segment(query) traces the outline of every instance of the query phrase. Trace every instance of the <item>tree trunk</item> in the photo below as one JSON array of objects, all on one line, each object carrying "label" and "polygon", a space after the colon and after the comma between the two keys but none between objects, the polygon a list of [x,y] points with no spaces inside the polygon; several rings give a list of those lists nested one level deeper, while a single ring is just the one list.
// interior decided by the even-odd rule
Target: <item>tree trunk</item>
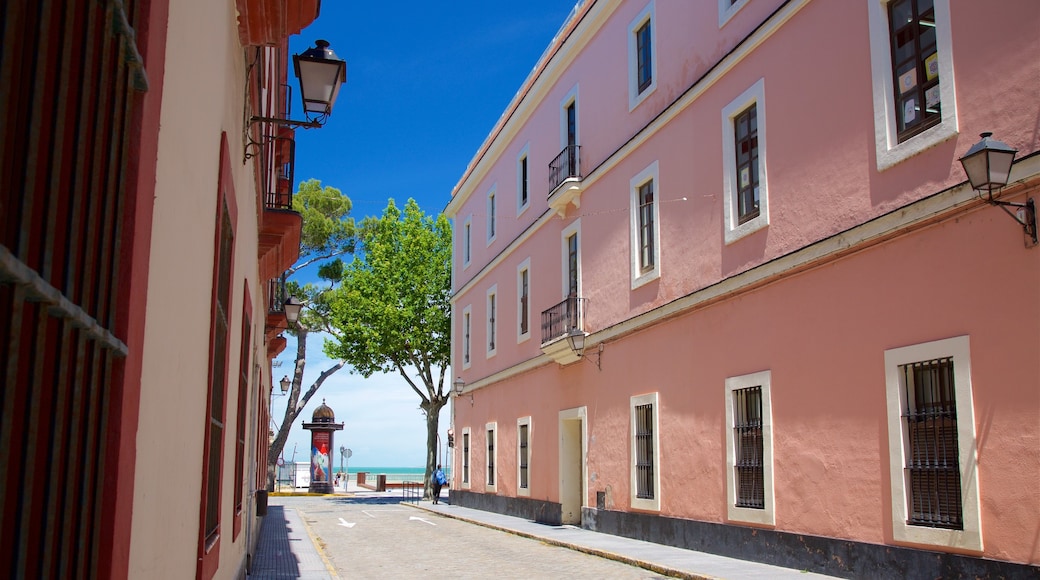
[{"label": "tree trunk", "polygon": [[432,475],[438,464],[439,441],[438,436],[439,415],[441,410],[446,405],[446,399],[439,397],[432,397],[426,409],[427,427],[427,456],[424,495],[424,499],[432,499],[433,495]]},{"label": "tree trunk", "polygon": [[290,430],[293,424],[310,400],[327,378],[342,368],[346,364],[341,361],[323,372],[309,389],[301,396],[303,376],[306,363],[306,346],[309,330],[302,324],[298,324],[296,329],[297,353],[291,387],[288,393],[289,398],[282,422],[269,449],[267,458],[268,486],[268,491],[274,491],[277,466],[277,461],[282,452]]}]

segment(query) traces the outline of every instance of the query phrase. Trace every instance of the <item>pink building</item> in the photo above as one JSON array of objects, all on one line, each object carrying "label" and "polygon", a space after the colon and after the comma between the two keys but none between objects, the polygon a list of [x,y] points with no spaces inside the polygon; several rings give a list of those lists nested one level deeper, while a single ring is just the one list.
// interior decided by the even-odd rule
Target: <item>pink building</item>
[{"label": "pink building", "polygon": [[1033,1],[902,0],[849,2],[797,0],[585,0],[576,7],[466,170],[445,211],[455,222],[453,373],[466,384],[454,407],[453,503],[812,571],[859,577],[1013,576],[1036,573],[1040,558],[1040,253],[1027,209],[988,204],[971,188],[960,160],[985,131],[1018,151],[1007,183],[994,198],[1021,205],[1038,196],[1040,177],[1037,95],[1040,91],[1040,4]]}]

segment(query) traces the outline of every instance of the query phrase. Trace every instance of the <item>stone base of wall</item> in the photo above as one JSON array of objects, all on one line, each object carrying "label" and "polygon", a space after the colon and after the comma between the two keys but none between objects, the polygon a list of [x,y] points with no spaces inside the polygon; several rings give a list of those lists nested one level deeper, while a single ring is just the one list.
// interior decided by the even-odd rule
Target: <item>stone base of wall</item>
[{"label": "stone base of wall", "polygon": [[508,497],[462,490],[449,490],[449,496],[450,504],[512,516],[552,525],[560,525],[562,521],[562,509],[559,503],[524,498]]},{"label": "stone base of wall", "polygon": [[646,514],[605,510],[585,507],[582,511],[582,526],[590,530],[718,555],[841,577],[901,580],[907,578],[991,578],[995,579],[1040,578],[1040,567],[968,556],[886,545],[881,545],[728,524],[705,522]]}]

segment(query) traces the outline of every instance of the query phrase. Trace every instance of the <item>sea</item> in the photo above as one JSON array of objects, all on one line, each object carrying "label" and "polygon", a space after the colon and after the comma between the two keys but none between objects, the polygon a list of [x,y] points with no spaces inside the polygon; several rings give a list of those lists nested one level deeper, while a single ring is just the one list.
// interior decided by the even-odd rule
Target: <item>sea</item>
[{"label": "sea", "polygon": [[[423,481],[425,473],[425,467],[372,467],[360,466],[356,467],[352,465],[346,466],[341,470],[340,465],[333,465],[333,477],[345,470],[352,481],[358,472],[364,472],[368,474],[369,481],[374,481],[376,475],[384,474],[388,483],[411,481]],[[290,465],[286,465],[279,478],[288,481],[292,478]],[[306,474],[309,466],[309,462],[298,462],[298,469]],[[445,475],[450,478],[450,468],[444,467]]]}]

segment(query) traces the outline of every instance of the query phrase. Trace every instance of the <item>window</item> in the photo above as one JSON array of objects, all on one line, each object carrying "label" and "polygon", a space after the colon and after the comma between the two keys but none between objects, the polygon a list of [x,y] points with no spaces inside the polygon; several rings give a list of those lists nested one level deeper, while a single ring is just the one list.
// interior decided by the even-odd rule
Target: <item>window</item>
[{"label": "window", "polygon": [[471,448],[470,444],[471,440],[471,431],[468,427],[463,429],[462,440],[463,453],[462,458],[463,463],[462,476],[463,487],[469,489],[471,482],[470,474],[471,454]]},{"label": "window", "polygon": [[202,522],[203,527],[200,531],[200,570],[203,576],[211,577],[210,566],[215,570],[218,565],[219,552],[222,472],[225,429],[225,408],[228,374],[231,286],[234,234],[226,195],[222,195],[216,228],[216,251],[212,298],[214,303],[211,321],[208,398],[203,475]]},{"label": "window", "polygon": [[868,7],[877,163],[879,172],[957,135],[957,117],[953,71],[949,0],[870,0]]},{"label": "window", "polygon": [[761,79],[727,106],[722,112],[724,141],[723,146],[725,202],[724,206],[725,243],[731,243],[768,225],[767,183],[765,158],[766,154],[764,79]]},{"label": "window", "polygon": [[630,397],[632,436],[631,500],[632,508],[637,509],[660,510],[660,478],[657,472],[659,461],[659,440],[657,411],[658,393]]},{"label": "window", "polygon": [[488,193],[487,200],[487,240],[488,244],[494,241],[496,234],[496,193],[494,188]]},{"label": "window", "polygon": [[655,55],[655,40],[653,32],[654,3],[652,0],[633,20],[629,25],[628,53],[629,77],[629,111],[633,110],[637,106],[656,88],[656,73],[657,65]]},{"label": "window", "polygon": [[764,479],[762,411],[762,395],[760,385],[736,390],[731,394],[734,398],[734,422],[736,497],[735,506],[764,510]]},{"label": "window", "polygon": [[736,521],[775,525],[773,482],[773,445],[770,394],[771,370],[726,379],[727,457],[727,481],[728,519]]},{"label": "window", "polygon": [[659,203],[655,203],[655,198],[660,198],[656,191],[658,180],[658,164],[656,161],[630,181],[630,198],[632,265],[632,290],[659,277],[659,234],[657,225],[659,220]]},{"label": "window", "polygon": [[530,483],[529,472],[530,450],[531,435],[530,431],[531,423],[531,417],[518,418],[517,425],[517,433],[518,441],[517,445],[518,455],[517,459],[518,471],[518,479],[517,483],[518,495],[526,496],[530,496]]},{"label": "window", "polygon": [[529,206],[529,171],[528,167],[529,151],[529,145],[525,145],[518,158],[517,165],[517,216],[519,217]]},{"label": "window", "polygon": [[470,264],[471,260],[472,220],[472,216],[468,216],[463,227],[463,266],[466,267]]},{"label": "window", "polygon": [[244,291],[242,333],[242,341],[240,351],[236,425],[235,481],[233,539],[237,538],[242,526],[243,502],[245,484],[246,418],[248,411],[251,341],[251,317],[252,307],[248,284],[245,284]]},{"label": "window", "polygon": [[898,541],[982,551],[981,540],[975,434],[970,377],[970,348],[968,336],[952,338],[885,351],[886,390],[892,506],[893,538]]},{"label": "window", "polygon": [[486,475],[485,490],[491,492],[497,492],[496,481],[496,460],[495,443],[496,439],[497,423],[492,422],[486,425],[486,441],[487,445],[486,466]]},{"label": "window", "polygon": [[487,292],[487,324],[486,328],[487,334],[487,357],[494,356],[497,350],[496,337],[497,339],[497,285],[493,285]]},{"label": "window", "polygon": [[563,285],[563,298],[581,296],[580,271],[580,219],[576,221],[562,231],[562,263]]},{"label": "window", "polygon": [[518,324],[518,343],[530,338],[530,258],[523,261],[517,268]]},{"label": "window", "polygon": [[742,8],[747,4],[748,0],[718,0],[719,20],[719,27],[721,28]]},{"label": "window", "polygon": [[465,306],[463,313],[463,351],[462,355],[463,359],[463,368],[469,368],[471,361],[471,350],[472,314],[472,306]]}]

